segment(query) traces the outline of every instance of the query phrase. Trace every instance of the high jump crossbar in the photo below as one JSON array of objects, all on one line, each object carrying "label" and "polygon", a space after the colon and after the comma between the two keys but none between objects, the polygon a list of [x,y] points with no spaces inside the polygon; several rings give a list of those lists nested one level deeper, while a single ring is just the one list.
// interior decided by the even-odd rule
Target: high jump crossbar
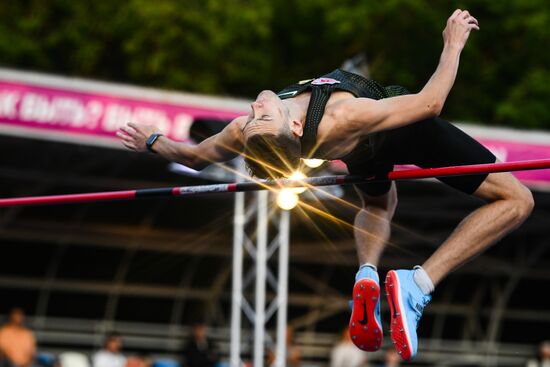
[{"label": "high jump crossbar", "polygon": [[468,175],[531,170],[550,169],[550,159],[534,160],[444,167],[436,168],[417,168],[390,172],[384,175],[359,176],[353,175],[337,175],[312,177],[301,180],[282,179],[274,180],[260,180],[244,182],[189,186],[157,188],[117,191],[56,195],[8,198],[0,199],[0,207],[8,207],[92,202],[122,200],[133,200],[146,198],[176,197],[220,193],[246,192],[296,187],[318,187],[323,186],[357,184],[384,181],[394,181]]}]

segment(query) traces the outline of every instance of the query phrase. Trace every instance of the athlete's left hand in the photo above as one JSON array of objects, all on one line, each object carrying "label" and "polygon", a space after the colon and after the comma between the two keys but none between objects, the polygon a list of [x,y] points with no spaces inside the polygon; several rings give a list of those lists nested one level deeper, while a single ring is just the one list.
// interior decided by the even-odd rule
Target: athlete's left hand
[{"label": "athlete's left hand", "polygon": [[161,131],[158,127],[151,125],[147,125],[128,122],[127,125],[121,127],[119,131],[115,134],[120,138],[122,143],[126,148],[139,152],[147,152],[146,142],[149,137],[154,133],[158,133]]},{"label": "athlete's left hand", "polygon": [[475,18],[466,10],[457,9],[449,18],[443,32],[444,44],[447,46],[454,46],[462,50],[465,45],[472,30],[479,30],[479,24],[476,18]]}]

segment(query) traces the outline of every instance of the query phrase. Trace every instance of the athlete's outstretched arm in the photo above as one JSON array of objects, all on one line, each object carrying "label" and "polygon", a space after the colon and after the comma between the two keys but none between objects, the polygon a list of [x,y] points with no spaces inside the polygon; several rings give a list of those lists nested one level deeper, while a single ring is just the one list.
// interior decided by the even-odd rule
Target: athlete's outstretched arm
[{"label": "athlete's outstretched arm", "polygon": [[391,129],[418,121],[427,118],[436,116],[440,114],[446,99],[454,83],[459,65],[460,54],[472,29],[479,30],[478,21],[466,11],[457,9],[448,20],[443,34],[444,46],[438,66],[433,75],[424,87],[419,93],[383,99],[377,101],[365,98],[359,98],[343,101],[347,105],[342,110],[343,118],[348,121],[352,129],[354,128],[361,133],[370,133],[376,131]]},{"label": "athlete's outstretched arm", "polygon": [[[191,168],[199,170],[213,163],[231,160],[241,153],[243,149],[243,135],[240,127],[243,121],[247,117],[239,117],[235,119],[220,132],[206,139],[197,145],[193,145],[172,140],[165,136],[159,137],[153,146],[153,150],[158,154],[168,160],[180,163]],[[154,126],[131,123],[124,125],[117,134],[124,146],[138,152],[147,152],[146,143],[149,136],[160,131]]]}]

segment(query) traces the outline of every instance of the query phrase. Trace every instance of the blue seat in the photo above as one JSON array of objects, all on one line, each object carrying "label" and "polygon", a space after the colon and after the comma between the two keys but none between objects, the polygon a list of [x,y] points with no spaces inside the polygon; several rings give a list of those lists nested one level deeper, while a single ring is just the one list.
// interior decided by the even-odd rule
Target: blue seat
[{"label": "blue seat", "polygon": [[158,360],[154,360],[153,363],[152,367],[181,367],[181,365],[178,361],[170,359],[156,359]]},{"label": "blue seat", "polygon": [[53,367],[53,366],[56,361],[56,357],[55,355],[51,353],[39,352],[36,356],[36,363],[38,366],[47,367]]}]

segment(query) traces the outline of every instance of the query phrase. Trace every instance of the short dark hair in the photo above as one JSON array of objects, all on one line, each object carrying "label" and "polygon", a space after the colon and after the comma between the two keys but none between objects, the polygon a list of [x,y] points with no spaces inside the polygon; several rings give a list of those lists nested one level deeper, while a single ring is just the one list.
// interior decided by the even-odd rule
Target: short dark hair
[{"label": "short dark hair", "polygon": [[250,174],[255,177],[263,179],[272,179],[291,176],[290,175],[299,168],[301,152],[301,146],[300,141],[293,136],[289,129],[284,129],[278,134],[255,134],[246,140],[244,152],[245,162]]},{"label": "short dark hair", "polygon": [[105,336],[104,340],[104,344],[106,344],[112,340],[115,339],[121,339],[121,335],[119,332],[115,331],[109,331]]}]

